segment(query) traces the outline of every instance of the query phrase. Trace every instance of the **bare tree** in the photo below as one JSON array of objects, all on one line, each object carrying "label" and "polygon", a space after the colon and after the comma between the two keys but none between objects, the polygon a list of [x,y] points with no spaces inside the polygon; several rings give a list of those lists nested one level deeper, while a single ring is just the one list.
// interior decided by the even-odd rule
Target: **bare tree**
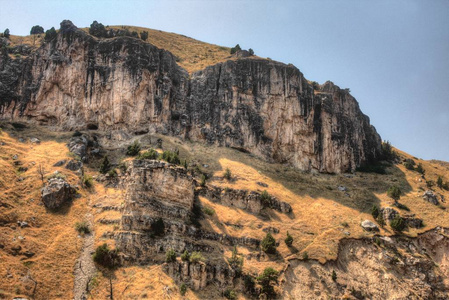
[{"label": "bare tree", "polygon": [[43,185],[44,183],[44,179],[46,172],[46,171],[42,165],[43,164],[39,164],[37,168],[37,171],[40,176],[42,183]]}]

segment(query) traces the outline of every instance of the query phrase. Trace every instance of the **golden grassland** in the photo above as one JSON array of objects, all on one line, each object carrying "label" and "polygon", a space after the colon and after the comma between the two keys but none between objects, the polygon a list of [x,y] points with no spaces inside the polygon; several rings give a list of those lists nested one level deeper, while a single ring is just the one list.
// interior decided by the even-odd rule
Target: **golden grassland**
[{"label": "golden grassland", "polygon": [[[436,182],[438,176],[443,176],[444,181],[449,181],[449,169],[444,163],[414,159],[417,163],[421,163],[426,171],[424,180],[418,172],[407,170],[401,163],[388,167],[386,175],[364,173],[332,175],[328,174],[309,174],[281,164],[268,163],[252,155],[231,149],[182,141],[176,138],[155,135],[139,137],[144,149],[152,147],[149,141],[163,138],[163,150],[179,148],[181,160],[187,159],[191,165],[195,164],[210,176],[207,185],[266,192],[292,205],[293,213],[289,215],[266,209],[261,217],[239,209],[212,202],[203,197],[199,198],[203,206],[213,209],[214,213],[201,220],[203,229],[239,237],[250,237],[262,239],[266,234],[261,230],[268,227],[278,228],[279,233],[272,234],[279,243],[278,255],[262,255],[260,259],[245,257],[244,271],[255,275],[268,266],[281,270],[290,258],[296,257],[301,258],[306,251],[309,258],[324,262],[336,258],[339,240],[347,238],[372,237],[372,233],[364,232],[359,223],[366,219],[374,221],[370,213],[373,204],[384,207],[393,203],[385,193],[390,185],[398,185],[404,193],[399,202],[409,207],[411,213],[424,220],[425,228],[407,230],[403,234],[413,236],[437,226],[449,227],[445,202],[439,207],[422,200],[422,194],[427,189],[425,179]],[[0,201],[0,244],[5,245],[0,250],[0,299],[21,295],[30,297],[35,286],[29,275],[38,282],[35,299],[67,299],[73,296],[73,268],[82,246],[82,239],[74,228],[75,223],[83,221],[87,213],[93,214],[96,246],[105,242],[114,247],[114,241],[108,238],[106,234],[119,230],[120,210],[124,202],[124,191],[118,187],[105,186],[95,180],[93,188],[77,190],[81,196],[58,212],[47,211],[40,203],[40,190],[42,186],[36,167],[42,164],[48,175],[57,170],[64,174],[72,185],[80,184],[77,174],[62,167],[53,167],[54,163],[62,159],[71,159],[66,145],[71,133],[51,133],[44,128],[34,127],[21,131],[10,129],[1,132],[0,140],[6,144],[0,146],[0,187],[2,194]],[[91,299],[107,298],[112,280],[115,299],[158,299],[163,298],[180,299],[179,288],[172,279],[166,276],[159,265],[122,267],[112,271],[99,272],[92,282]],[[186,299],[219,298],[219,291],[212,286],[200,292],[187,291]],[[224,260],[231,255],[232,247],[221,246],[224,253],[203,254],[209,261]],[[11,247],[21,245],[21,252],[28,250],[36,253],[29,259],[22,255],[12,256]],[[20,173],[12,158],[16,153],[22,166],[28,167],[28,171]],[[98,176],[97,169],[92,162],[85,170],[87,175]],[[287,247],[284,242],[287,230],[294,238],[293,247]],[[116,164],[124,158],[110,151],[110,157]],[[238,252],[245,254],[258,254],[254,250],[239,247]],[[32,227],[22,228],[16,225],[16,221],[27,221]],[[395,234],[388,225],[379,233],[383,235]],[[222,177],[228,167],[233,178],[229,181]],[[41,138],[41,144],[29,143],[29,137]],[[442,194],[448,199],[448,192],[434,186],[435,191]],[[400,150],[395,150],[403,158],[413,158]],[[347,192],[339,191],[338,186],[346,186]],[[25,142],[18,142],[19,137],[25,138]],[[263,188],[258,182],[268,185]]]}]

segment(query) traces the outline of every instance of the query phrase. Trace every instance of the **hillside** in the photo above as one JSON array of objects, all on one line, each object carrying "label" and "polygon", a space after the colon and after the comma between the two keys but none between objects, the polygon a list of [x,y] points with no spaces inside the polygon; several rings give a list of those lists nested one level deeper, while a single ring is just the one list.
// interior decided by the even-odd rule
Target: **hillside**
[{"label": "hillside", "polygon": [[348,90],[340,88],[329,81],[321,85],[309,82],[295,66],[240,53],[231,57],[229,48],[212,45],[172,33],[130,26],[111,26],[106,29],[148,32],[148,41],[130,36],[96,37],[65,19],[55,36],[48,40],[11,36],[11,40],[1,39],[0,74],[0,276],[0,299],[19,297],[36,299],[313,299],[444,299],[449,292],[449,220],[448,216],[449,170],[447,162],[422,160],[382,142],[379,135]]}]

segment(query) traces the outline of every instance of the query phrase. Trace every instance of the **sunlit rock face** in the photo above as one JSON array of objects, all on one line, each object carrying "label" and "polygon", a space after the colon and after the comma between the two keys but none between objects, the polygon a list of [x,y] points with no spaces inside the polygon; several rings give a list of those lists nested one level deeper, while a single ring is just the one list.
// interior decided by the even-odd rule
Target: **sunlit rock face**
[{"label": "sunlit rock face", "polygon": [[[313,87],[296,67],[265,59],[250,57],[220,63],[190,75],[176,63],[176,59],[171,53],[132,37],[119,37],[108,39],[97,39],[76,28],[70,21],[64,21],[56,38],[43,44],[39,49],[19,48],[9,49],[4,38],[0,59],[0,111],[2,119],[20,119],[47,125],[66,130],[97,129],[106,131],[123,130],[133,133],[155,132],[249,151],[267,160],[290,164],[302,170],[335,173],[350,171],[364,163],[379,158],[381,139],[367,117],[360,110],[357,102],[346,90],[342,90],[330,82]],[[24,54],[21,58],[12,58],[8,51],[17,51]]]}]

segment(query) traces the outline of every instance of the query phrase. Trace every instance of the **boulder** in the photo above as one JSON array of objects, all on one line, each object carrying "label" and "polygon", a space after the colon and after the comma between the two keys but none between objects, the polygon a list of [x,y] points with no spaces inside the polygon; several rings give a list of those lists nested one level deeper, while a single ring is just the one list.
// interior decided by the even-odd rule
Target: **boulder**
[{"label": "boulder", "polygon": [[32,138],[31,137],[30,142],[36,144],[40,144],[40,140],[37,138]]},{"label": "boulder", "polygon": [[368,220],[364,220],[361,224],[362,228],[366,230],[367,231],[379,231],[379,230],[378,226],[374,223]]},{"label": "boulder", "polygon": [[66,162],[66,160],[61,160],[57,162],[52,166],[58,167],[59,166],[63,166]]},{"label": "boulder", "polygon": [[65,168],[70,170],[72,171],[76,171],[82,168],[83,164],[81,161],[75,160],[70,160],[65,167]]},{"label": "boulder", "polygon": [[45,206],[50,209],[56,209],[63,205],[67,201],[71,200],[75,192],[75,190],[72,186],[62,179],[58,178],[50,179],[49,183],[41,190],[42,200]]},{"label": "boulder", "polygon": [[423,195],[423,199],[435,205],[438,205],[439,203],[439,201],[436,194],[432,191],[431,190],[427,190]]},{"label": "boulder", "polygon": [[78,136],[74,137],[71,138],[68,144],[69,151],[73,153],[79,157],[80,159],[84,160],[88,157],[87,156],[88,138],[84,135],[83,134],[82,136]]}]

